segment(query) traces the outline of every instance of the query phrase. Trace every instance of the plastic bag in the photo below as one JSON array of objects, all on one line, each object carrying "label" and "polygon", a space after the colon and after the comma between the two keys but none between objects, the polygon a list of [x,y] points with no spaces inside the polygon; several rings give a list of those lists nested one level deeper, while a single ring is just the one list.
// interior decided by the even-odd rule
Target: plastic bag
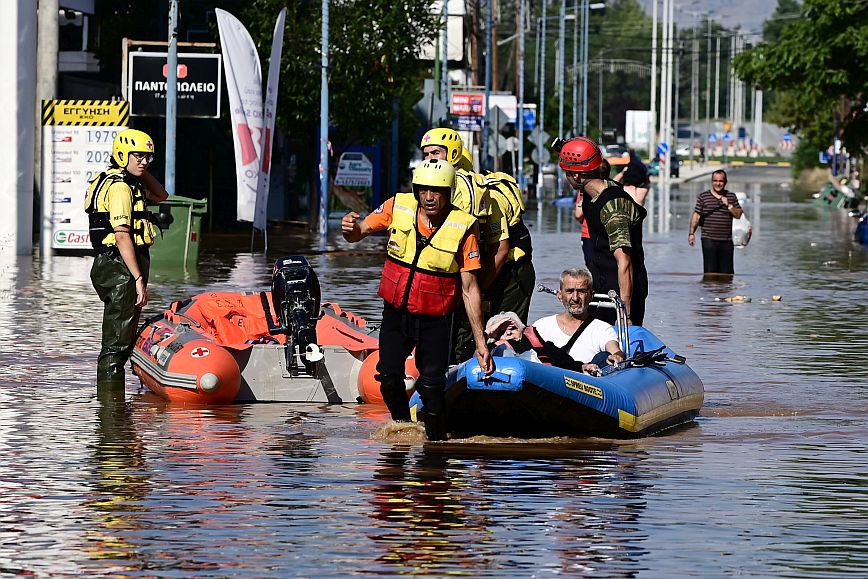
[{"label": "plastic bag", "polygon": [[733,244],[737,247],[743,247],[747,246],[751,238],[752,232],[752,225],[743,212],[741,217],[732,221],[732,236]]}]

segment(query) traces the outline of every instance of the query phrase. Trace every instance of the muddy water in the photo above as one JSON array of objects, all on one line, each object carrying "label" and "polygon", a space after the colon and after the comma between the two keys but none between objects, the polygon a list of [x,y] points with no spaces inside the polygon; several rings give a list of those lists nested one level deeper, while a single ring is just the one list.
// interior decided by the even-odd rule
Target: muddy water
[{"label": "muddy water", "polygon": [[[330,577],[412,574],[483,577],[864,576],[868,571],[868,452],[868,342],[864,329],[868,303],[868,251],[849,242],[847,217],[814,208],[782,183],[784,173],[744,169],[731,172],[731,185],[748,193],[754,240],[736,255],[736,276],[731,282],[702,281],[700,249],[686,245],[687,222],[700,184],[687,184],[674,191],[671,220],[649,219],[646,246],[651,287],[646,324],[682,354],[705,381],[706,405],[696,424],[659,437],[629,442],[574,440],[515,441],[483,439],[425,446],[413,434],[385,440],[383,411],[370,407],[268,404],[207,409],[173,408],[139,392],[131,378],[126,393],[96,393],[93,377],[99,315],[88,277],[89,259],[65,257],[50,260],[0,258],[0,573],[44,575]],[[374,296],[381,259],[375,242],[351,246],[331,238],[327,254],[314,254],[315,240],[271,237],[268,257],[224,248],[206,248],[197,272],[154,275],[151,312],[179,297],[206,290],[266,287],[274,258],[287,252],[310,254],[328,298],[371,318],[379,316]],[[529,210],[539,281],[553,285],[563,267],[581,264],[577,229],[569,214],[544,205]],[[555,298],[539,293],[532,303],[532,318],[556,311]],[[750,302],[724,301],[732,296],[749,296]]]}]

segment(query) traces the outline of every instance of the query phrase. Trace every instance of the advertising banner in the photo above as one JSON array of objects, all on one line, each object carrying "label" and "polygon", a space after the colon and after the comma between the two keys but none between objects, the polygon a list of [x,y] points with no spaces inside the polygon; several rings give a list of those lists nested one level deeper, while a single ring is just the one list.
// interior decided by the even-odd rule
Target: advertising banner
[{"label": "advertising banner", "polygon": [[[178,53],[177,87],[177,117],[217,118],[220,116],[220,100],[221,58],[220,54]],[[166,83],[168,75],[167,54],[155,52],[129,52],[129,82],[127,93],[130,104],[130,114],[134,116],[152,116],[165,117],[166,105]]]},{"label": "advertising banner", "polygon": [[237,220],[253,222],[254,218],[261,163],[262,134],[264,129],[263,116],[262,74],[256,46],[243,24],[231,14],[218,8],[216,12],[222,51],[226,69],[225,74],[229,100],[236,165],[237,197]]},{"label": "advertising banner", "polygon": [[43,203],[43,227],[50,227],[51,248],[56,249],[91,249],[88,218],[85,212],[84,203],[88,183],[94,176],[108,167],[111,159],[113,141],[118,132],[126,128],[129,120],[129,103],[122,101],[48,100],[42,103],[43,144],[42,155],[43,179],[43,194],[51,199],[51,204]]},{"label": "advertising banner", "polygon": [[279,14],[275,25],[270,56],[267,85],[264,103],[265,124],[264,141],[262,148],[262,159],[254,215],[253,226],[260,230],[265,230],[267,223],[267,210],[270,185],[271,153],[273,142],[273,130],[276,112],[279,81],[280,62],[282,51],[286,8],[284,7]]}]

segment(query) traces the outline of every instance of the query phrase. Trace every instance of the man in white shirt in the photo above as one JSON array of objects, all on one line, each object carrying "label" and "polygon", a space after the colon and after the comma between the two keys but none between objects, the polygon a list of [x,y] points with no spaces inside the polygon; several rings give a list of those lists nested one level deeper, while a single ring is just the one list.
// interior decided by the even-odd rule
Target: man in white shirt
[{"label": "man in white shirt", "polygon": [[575,268],[563,271],[560,277],[560,287],[557,295],[566,310],[562,313],[542,318],[533,323],[540,337],[566,350],[575,361],[590,362],[599,352],[608,351],[607,363],[612,364],[623,361],[625,356],[619,345],[615,331],[612,326],[600,320],[590,318],[589,305],[593,296],[593,280],[591,272],[583,268]]}]

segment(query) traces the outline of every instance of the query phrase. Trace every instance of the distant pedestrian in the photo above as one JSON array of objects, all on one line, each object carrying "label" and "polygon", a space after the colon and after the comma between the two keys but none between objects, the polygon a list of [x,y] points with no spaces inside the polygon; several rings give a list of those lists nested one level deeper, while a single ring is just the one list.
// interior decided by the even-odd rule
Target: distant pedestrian
[{"label": "distant pedestrian", "polygon": [[705,274],[734,274],[734,246],[732,238],[732,223],[734,218],[740,218],[743,213],[735,193],[726,190],[727,174],[723,169],[712,173],[712,188],[699,194],[689,228],[688,242],[692,247],[695,243],[695,232],[698,226],[702,228],[703,269]]}]

